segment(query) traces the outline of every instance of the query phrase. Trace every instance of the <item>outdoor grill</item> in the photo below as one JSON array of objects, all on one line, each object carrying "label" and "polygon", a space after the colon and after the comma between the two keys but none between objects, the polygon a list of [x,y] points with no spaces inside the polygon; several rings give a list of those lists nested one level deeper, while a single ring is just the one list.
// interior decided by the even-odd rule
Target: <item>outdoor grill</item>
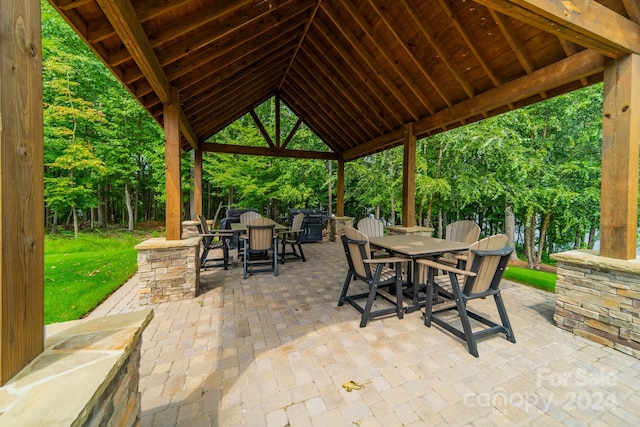
[{"label": "outdoor grill", "polygon": [[322,241],[323,221],[329,220],[331,217],[324,215],[320,210],[311,209],[289,208],[289,217],[284,219],[292,220],[295,215],[302,213],[305,215],[302,225],[304,232],[300,237],[301,242],[318,242]]}]

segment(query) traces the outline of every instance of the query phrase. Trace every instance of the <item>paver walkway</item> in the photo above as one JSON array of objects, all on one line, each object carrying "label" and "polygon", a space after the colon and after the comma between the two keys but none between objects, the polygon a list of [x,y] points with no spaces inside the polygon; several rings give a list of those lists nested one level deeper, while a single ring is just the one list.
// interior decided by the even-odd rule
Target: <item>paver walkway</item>
[{"label": "paver walkway", "polygon": [[[236,262],[230,270],[212,269],[202,273],[202,290],[196,299],[153,306],[155,317],[143,334],[140,389],[142,393],[142,426],[323,426],[546,425],[640,426],[640,360],[560,330],[553,325],[554,295],[503,280],[503,295],[518,343],[512,344],[498,334],[479,341],[479,359],[468,354],[465,344],[436,326],[425,328],[419,311],[406,315],[403,320],[392,317],[373,320],[364,328],[359,328],[359,314],[350,306],[337,307],[336,303],[347,270],[341,244],[326,242],[304,245],[307,262],[293,261],[281,266],[278,278],[267,272],[242,279],[242,267]],[[135,277],[90,315],[95,317],[139,309]],[[480,302],[478,310],[497,317],[491,298]]]}]

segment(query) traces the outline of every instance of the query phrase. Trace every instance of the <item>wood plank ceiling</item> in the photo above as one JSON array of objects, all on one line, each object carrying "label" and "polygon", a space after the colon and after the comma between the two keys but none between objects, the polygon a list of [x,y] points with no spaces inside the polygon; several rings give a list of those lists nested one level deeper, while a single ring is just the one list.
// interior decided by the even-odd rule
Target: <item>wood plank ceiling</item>
[{"label": "wood plank ceiling", "polygon": [[[602,81],[605,59],[640,52],[640,14],[637,0],[514,0],[63,0],[48,0],[156,120],[162,124],[163,102],[169,102],[172,86],[180,92],[183,149],[199,148],[205,151],[264,153],[204,141],[272,96],[276,96],[328,145],[328,152],[317,157],[350,160],[402,144],[402,127],[412,121],[418,138],[431,135]],[[274,155],[288,155],[283,147],[268,147]]]}]

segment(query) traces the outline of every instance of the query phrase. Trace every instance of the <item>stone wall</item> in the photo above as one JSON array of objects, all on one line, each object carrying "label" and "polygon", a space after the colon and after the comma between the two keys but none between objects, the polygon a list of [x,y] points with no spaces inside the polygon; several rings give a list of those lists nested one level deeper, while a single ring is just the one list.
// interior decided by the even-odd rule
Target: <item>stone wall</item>
[{"label": "stone wall", "polygon": [[191,298],[197,296],[200,277],[200,244],[201,240],[198,236],[188,239],[169,241],[163,238],[151,239],[136,246],[138,250],[138,271],[140,287],[139,292],[139,301],[141,305],[154,304]]},{"label": "stone wall", "polygon": [[602,257],[591,251],[570,251],[564,253],[551,255],[557,262],[556,305],[554,320],[557,326],[570,331],[577,335],[616,349],[640,359],[640,264],[637,260],[625,261]]},{"label": "stone wall", "polygon": [[0,426],[42,426],[53,427],[84,426],[119,426],[128,427],[140,425],[141,409],[141,395],[139,391],[139,373],[142,333],[153,317],[151,309],[131,313],[66,322],[46,326],[45,351],[0,389]]},{"label": "stone wall", "polygon": [[333,217],[330,219],[329,240],[333,242],[339,241],[341,236],[344,234],[344,229],[347,225],[353,227],[353,223],[354,217]]}]

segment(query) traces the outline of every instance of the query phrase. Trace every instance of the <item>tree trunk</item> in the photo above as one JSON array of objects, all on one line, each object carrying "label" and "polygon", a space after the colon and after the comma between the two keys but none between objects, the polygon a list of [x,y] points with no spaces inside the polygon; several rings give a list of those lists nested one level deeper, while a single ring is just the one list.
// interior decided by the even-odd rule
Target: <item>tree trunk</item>
[{"label": "tree trunk", "polygon": [[128,182],[125,182],[124,191],[125,189],[125,202],[128,218],[128,231],[133,231],[134,229],[134,222],[133,209],[131,201],[130,187]]},{"label": "tree trunk", "polygon": [[391,224],[394,225],[396,224],[395,217],[396,219],[395,212],[395,204],[393,196],[392,195],[390,203],[391,211]]},{"label": "tree trunk", "polygon": [[536,257],[535,252],[535,242],[536,220],[536,214],[537,213],[533,212],[526,215],[524,223],[525,225],[525,231],[524,236],[525,240],[524,245],[525,256],[526,256],[529,268],[533,269],[535,265],[535,261]]},{"label": "tree trunk", "polygon": [[380,220],[380,206],[378,203],[375,207],[375,218],[378,220]]},{"label": "tree trunk", "polygon": [[437,234],[438,238],[443,238],[444,234],[443,215],[443,213],[441,209],[439,209],[438,214],[438,227]]},{"label": "tree trunk", "polygon": [[515,216],[511,207],[512,206],[506,206],[505,211],[505,233],[508,239],[507,245],[513,248],[514,250],[511,255],[510,258],[514,260],[518,259],[516,252],[515,225]]},{"label": "tree trunk", "polygon": [[549,211],[544,214],[540,230],[540,237],[538,246],[538,250],[536,258],[536,262],[535,269],[539,271],[540,267],[541,261],[545,246],[546,238],[546,233],[550,222],[551,212]]},{"label": "tree trunk", "polygon": [[332,194],[333,190],[332,181],[332,161],[330,160],[328,161],[327,162],[328,174],[329,178],[328,187],[328,216],[332,216]]},{"label": "tree trunk", "polygon": [[58,216],[56,211],[54,211],[52,216],[51,223],[51,228],[50,233],[53,234],[57,234],[57,222]]},{"label": "tree trunk", "polygon": [[72,213],[74,234],[74,238],[77,238],[79,233],[78,219],[77,215],[77,211],[75,206],[73,206],[71,207]]},{"label": "tree trunk", "polygon": [[587,248],[589,249],[593,249],[594,248],[595,240],[596,228],[592,227],[591,227],[589,232]]}]

